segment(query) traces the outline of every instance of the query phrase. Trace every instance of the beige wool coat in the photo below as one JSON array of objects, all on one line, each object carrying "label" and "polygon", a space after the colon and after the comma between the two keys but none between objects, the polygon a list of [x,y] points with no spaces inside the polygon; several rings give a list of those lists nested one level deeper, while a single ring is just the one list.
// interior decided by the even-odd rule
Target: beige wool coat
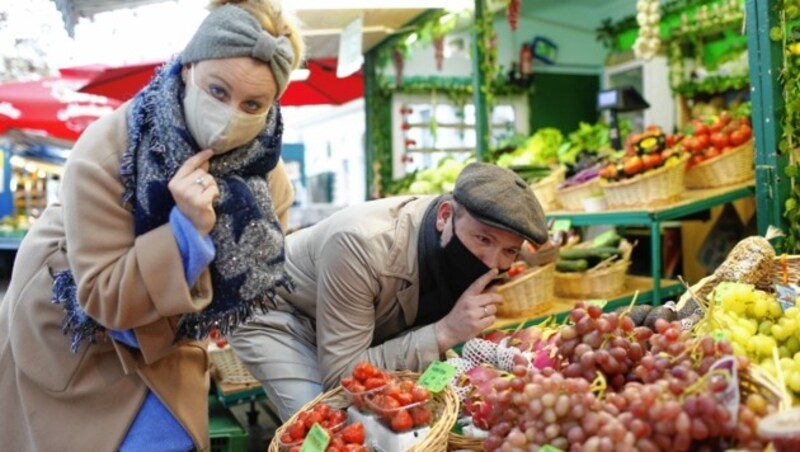
[{"label": "beige wool coat", "polygon": [[[440,358],[434,324],[413,328],[418,309],[419,293],[418,239],[424,214],[436,197],[428,196],[419,198],[404,196],[372,201],[346,208],[310,228],[300,230],[288,236],[286,244],[287,255],[286,268],[297,288],[291,293],[278,289],[282,301],[314,326],[295,332],[299,343],[314,344],[317,354],[316,366],[302,366],[270,353],[277,346],[268,335],[262,335],[260,340],[251,339],[234,345],[245,361],[259,361],[268,353],[268,361],[263,370],[265,379],[282,378],[320,379],[325,388],[332,388],[358,361],[367,360],[385,369],[423,371],[432,362]],[[245,332],[251,327],[245,324],[240,331]]]},{"label": "beige wool coat", "polygon": [[[211,302],[210,274],[206,269],[192,289],[186,282],[180,253],[169,223],[137,237],[133,234],[133,213],[120,202],[124,188],[118,176],[121,156],[127,141],[126,111],[127,104],[92,124],[75,145],[65,169],[59,203],[48,207],[23,240],[14,265],[11,283],[0,307],[0,451],[117,451],[150,387],[189,433],[200,451],[209,448],[207,395],[209,390],[208,359],[204,342],[189,341],[173,344],[177,320],[180,314],[198,312]],[[70,338],[61,332],[65,309],[51,303],[53,275],[70,268],[78,285],[78,297],[84,310],[106,328],[117,330],[134,329],[141,350],[131,349],[102,334],[94,345],[82,344],[77,354],[69,352]],[[269,175],[273,203],[284,227],[293,194],[282,162]]]}]

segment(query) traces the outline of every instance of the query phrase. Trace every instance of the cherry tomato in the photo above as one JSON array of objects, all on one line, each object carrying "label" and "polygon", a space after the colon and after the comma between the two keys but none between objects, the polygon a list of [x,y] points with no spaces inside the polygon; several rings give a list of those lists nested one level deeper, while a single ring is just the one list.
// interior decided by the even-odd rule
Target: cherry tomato
[{"label": "cherry tomato", "polygon": [[720,132],[718,132],[711,135],[711,141],[715,149],[721,150],[730,144],[730,140],[728,135]]},{"label": "cherry tomato", "polygon": [[639,156],[633,156],[628,158],[628,160],[624,162],[624,167],[623,165],[624,172],[628,175],[633,175],[637,174],[642,171],[644,167],[642,160]]},{"label": "cherry tomato", "polygon": [[401,410],[391,419],[391,428],[396,432],[403,432],[409,430],[413,427],[413,420],[411,416],[407,410]]}]

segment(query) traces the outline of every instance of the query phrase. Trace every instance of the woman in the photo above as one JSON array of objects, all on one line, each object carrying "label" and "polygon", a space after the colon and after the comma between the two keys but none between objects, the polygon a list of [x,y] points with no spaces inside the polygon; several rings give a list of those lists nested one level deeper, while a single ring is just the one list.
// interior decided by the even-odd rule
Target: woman
[{"label": "woman", "polygon": [[130,102],[88,128],[76,144],[65,169],[60,203],[49,207],[27,235],[17,255],[10,285],[0,308],[0,434],[3,450],[199,450],[208,449],[208,363],[204,339],[214,325],[227,332],[270,303],[275,287],[291,285],[283,269],[283,234],[280,228],[293,194],[279,159],[282,125],[277,103],[304,51],[297,30],[266,0],[234,2],[217,1],[179,58],[160,69],[152,81]]}]

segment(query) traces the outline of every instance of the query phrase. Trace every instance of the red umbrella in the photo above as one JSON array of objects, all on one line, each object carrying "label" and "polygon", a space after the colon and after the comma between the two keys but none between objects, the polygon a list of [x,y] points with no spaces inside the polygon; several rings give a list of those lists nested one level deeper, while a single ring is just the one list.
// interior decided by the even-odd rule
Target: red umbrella
[{"label": "red umbrella", "polygon": [[[363,96],[363,79],[360,72],[342,79],[336,78],[336,59],[327,59],[325,60],[310,60],[306,62],[311,75],[305,80],[291,82],[281,101],[281,105],[286,106],[317,105],[328,104],[339,105]],[[153,75],[155,70],[161,63],[145,63],[111,68],[106,68],[80,88],[80,92],[103,95],[124,101],[132,97],[149,82]]]},{"label": "red umbrella", "polygon": [[0,135],[11,129],[20,129],[54,138],[74,141],[88,125],[99,117],[111,112],[120,102],[100,96],[77,92],[76,90],[86,83],[89,68],[84,68],[85,72],[84,77],[73,76],[49,77],[36,81],[9,83],[0,85]]},{"label": "red umbrella", "polygon": [[290,83],[280,103],[284,106],[323,105],[327,104],[338,105],[363,97],[364,82],[360,71],[345,78],[336,78],[336,59],[324,59],[322,60],[307,60],[307,66],[311,74],[305,81],[294,81]]}]

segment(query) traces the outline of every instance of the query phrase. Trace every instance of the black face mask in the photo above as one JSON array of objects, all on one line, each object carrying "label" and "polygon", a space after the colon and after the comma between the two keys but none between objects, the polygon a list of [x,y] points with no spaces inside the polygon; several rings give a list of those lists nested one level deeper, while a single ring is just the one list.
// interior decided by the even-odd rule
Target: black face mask
[{"label": "black face mask", "polygon": [[450,240],[443,248],[443,255],[444,255],[442,271],[454,296],[457,298],[477,279],[489,271],[490,269],[463,244],[456,233],[455,226],[455,215],[452,220],[452,236]]}]

